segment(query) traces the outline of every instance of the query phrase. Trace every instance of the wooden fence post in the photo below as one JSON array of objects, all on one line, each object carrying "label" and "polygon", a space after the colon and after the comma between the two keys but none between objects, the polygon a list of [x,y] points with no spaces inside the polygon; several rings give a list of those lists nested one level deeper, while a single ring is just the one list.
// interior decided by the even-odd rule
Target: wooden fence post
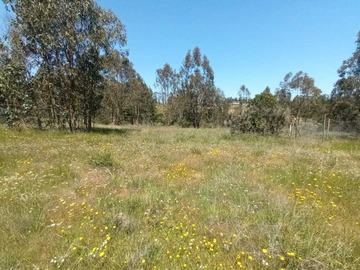
[{"label": "wooden fence post", "polygon": [[322,141],[326,140],[325,139],[326,127],[326,114],[324,115],[323,128],[323,132]]}]

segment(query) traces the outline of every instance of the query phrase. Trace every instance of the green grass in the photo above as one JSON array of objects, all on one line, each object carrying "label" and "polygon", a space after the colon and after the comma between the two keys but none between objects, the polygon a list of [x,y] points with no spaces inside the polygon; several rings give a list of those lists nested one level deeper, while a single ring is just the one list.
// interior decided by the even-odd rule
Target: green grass
[{"label": "green grass", "polygon": [[154,127],[127,127],[113,130],[100,127],[92,133],[74,133],[28,130],[16,131],[0,128],[0,269],[237,269],[358,269],[360,262],[360,140],[329,138],[324,142],[315,138],[300,138],[296,140],[284,137],[269,137],[242,135],[231,136],[227,129],[189,129]]}]

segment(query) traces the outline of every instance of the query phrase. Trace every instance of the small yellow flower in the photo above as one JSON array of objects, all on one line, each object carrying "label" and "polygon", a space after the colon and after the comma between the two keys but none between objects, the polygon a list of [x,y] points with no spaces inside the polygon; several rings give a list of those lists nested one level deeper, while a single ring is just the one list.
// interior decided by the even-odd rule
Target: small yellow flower
[{"label": "small yellow flower", "polygon": [[71,249],[75,251],[77,248],[76,246],[75,246]]},{"label": "small yellow flower", "polygon": [[248,257],[249,260],[253,260],[253,258],[250,254]]},{"label": "small yellow flower", "polygon": [[146,262],[146,260],[144,259],[142,259],[142,264],[145,264]]},{"label": "small yellow flower", "polygon": [[262,252],[265,254],[268,253],[268,250],[264,248],[263,250],[262,248]]},{"label": "small yellow flower", "polygon": [[291,257],[294,257],[295,255],[295,253],[293,252],[287,252],[287,255]]},{"label": "small yellow flower", "polygon": [[100,252],[99,256],[102,257],[106,254],[105,253],[103,250],[102,252]]},{"label": "small yellow flower", "polygon": [[285,261],[285,259],[283,256],[281,257],[280,258],[281,261]]}]

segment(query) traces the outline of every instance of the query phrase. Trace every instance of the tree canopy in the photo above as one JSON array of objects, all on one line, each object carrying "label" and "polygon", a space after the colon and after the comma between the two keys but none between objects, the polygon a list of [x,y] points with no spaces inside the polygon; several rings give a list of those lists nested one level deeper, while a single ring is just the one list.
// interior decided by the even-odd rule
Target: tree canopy
[{"label": "tree canopy", "polygon": [[120,20],[112,11],[101,8],[94,0],[68,1],[3,0],[9,10],[13,12],[14,16],[10,23],[7,35],[0,40],[0,120],[10,126],[24,123],[35,124],[40,128],[50,127],[59,128],[66,128],[72,131],[79,129],[91,130],[95,121],[110,124],[124,124],[161,123],[167,125],[176,124],[185,127],[199,127],[222,126],[235,115],[248,126],[244,129],[252,132],[275,133],[284,125],[286,119],[290,117],[318,122],[326,115],[343,122],[349,127],[360,129],[360,31],[357,37],[355,51],[350,58],[344,61],[338,71],[339,77],[329,98],[316,86],[314,78],[302,71],[295,73],[288,72],[273,95],[268,86],[260,94],[251,99],[249,90],[244,84],[240,86],[238,93],[237,106],[233,106],[233,99],[226,99],[222,91],[215,84],[215,73],[207,56],[197,46],[186,53],[181,66],[177,70],[166,63],[155,71],[157,93],[153,92],[134,68],[126,48],[127,37],[125,27]]}]

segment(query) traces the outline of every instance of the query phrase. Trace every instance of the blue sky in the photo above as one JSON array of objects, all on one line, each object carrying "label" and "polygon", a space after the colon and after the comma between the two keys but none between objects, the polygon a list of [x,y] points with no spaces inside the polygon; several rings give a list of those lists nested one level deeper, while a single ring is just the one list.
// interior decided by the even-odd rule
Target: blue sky
[{"label": "blue sky", "polygon": [[130,58],[135,68],[153,90],[157,69],[168,63],[174,68],[179,69],[187,51],[197,46],[207,55],[214,70],[216,86],[222,89],[227,97],[236,97],[240,85],[245,84],[253,95],[260,92],[268,85],[273,92],[288,72],[304,71],[314,78],[317,86],[326,94],[330,94],[334,84],[338,78],[337,71],[343,60],[349,58],[356,48],[355,42],[357,33],[360,29],[360,0],[304,0],[300,1],[286,0],[159,0],[155,1],[145,0],[98,0],[97,2],[104,8],[112,9],[126,26],[128,39],[127,48],[130,52]]}]

